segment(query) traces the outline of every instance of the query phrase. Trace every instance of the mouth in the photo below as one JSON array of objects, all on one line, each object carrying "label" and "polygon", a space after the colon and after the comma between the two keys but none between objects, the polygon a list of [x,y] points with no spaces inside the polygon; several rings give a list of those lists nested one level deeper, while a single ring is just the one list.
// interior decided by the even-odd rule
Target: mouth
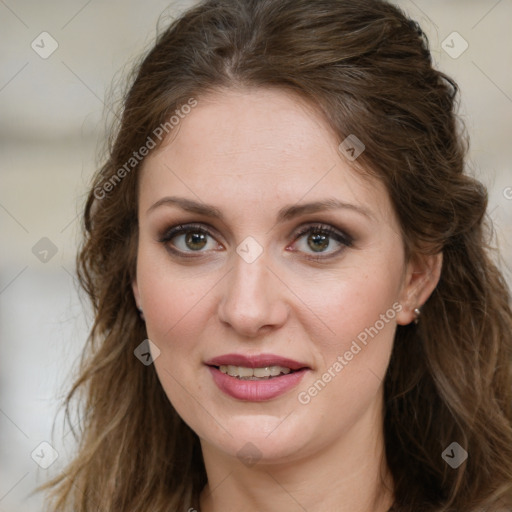
[{"label": "mouth", "polygon": [[218,368],[220,372],[241,380],[266,380],[278,377],[282,375],[286,375],[293,372],[290,368],[279,366],[271,366],[255,368],[251,368],[247,367],[230,365],[220,365]]},{"label": "mouth", "polygon": [[285,393],[297,385],[307,371],[311,369],[308,365],[286,358],[269,354],[264,354],[256,356],[248,356],[237,354],[228,354],[210,360],[205,363],[209,368],[214,382],[220,390],[235,399],[249,401],[262,401],[272,399]]}]

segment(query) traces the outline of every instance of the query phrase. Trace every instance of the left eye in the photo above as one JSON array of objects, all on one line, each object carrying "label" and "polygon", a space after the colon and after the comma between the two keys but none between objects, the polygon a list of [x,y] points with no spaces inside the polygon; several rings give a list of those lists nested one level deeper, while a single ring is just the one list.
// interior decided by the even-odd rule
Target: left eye
[{"label": "left eye", "polygon": [[344,246],[350,246],[352,242],[351,238],[330,226],[310,226],[295,235],[297,250],[306,253],[329,256],[338,252]]}]

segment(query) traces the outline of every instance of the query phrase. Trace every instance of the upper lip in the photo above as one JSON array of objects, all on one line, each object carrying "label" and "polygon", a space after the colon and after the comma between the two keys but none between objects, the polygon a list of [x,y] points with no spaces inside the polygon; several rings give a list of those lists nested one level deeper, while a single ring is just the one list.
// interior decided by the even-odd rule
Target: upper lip
[{"label": "upper lip", "polygon": [[291,369],[292,370],[298,370],[304,368],[308,368],[308,365],[288,358],[272,354],[249,355],[237,354],[233,353],[219,356],[206,361],[205,364],[209,366],[220,366],[229,365],[253,368],[260,368],[272,366],[279,366]]}]

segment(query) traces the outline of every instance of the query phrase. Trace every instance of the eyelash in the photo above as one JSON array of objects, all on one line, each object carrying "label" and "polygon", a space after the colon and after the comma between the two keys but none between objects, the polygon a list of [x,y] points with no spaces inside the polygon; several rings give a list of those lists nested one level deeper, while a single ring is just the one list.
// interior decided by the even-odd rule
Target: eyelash
[{"label": "eyelash", "polygon": [[[314,233],[323,235],[333,239],[337,242],[346,247],[351,247],[353,243],[352,237],[329,225],[323,224],[314,224],[305,226],[293,235],[294,243],[305,235]],[[319,261],[334,257],[344,250],[344,247],[343,247],[335,251],[322,256],[322,252],[314,256],[310,254],[305,258],[314,261]]]},{"label": "eyelash", "polygon": [[[172,227],[166,231],[159,237],[158,241],[166,246],[167,249],[175,255],[182,258],[194,258],[201,257],[204,251],[198,251],[196,255],[187,254],[180,250],[174,248],[168,243],[174,238],[179,235],[186,234],[191,232],[205,235],[214,238],[210,231],[200,224],[181,224]],[[333,239],[337,242],[346,247],[351,247],[353,243],[353,238],[349,235],[329,225],[323,224],[315,224],[305,226],[293,234],[293,244],[305,235],[313,233],[323,235]],[[344,246],[334,252],[323,256],[320,254],[313,256],[305,256],[307,260],[319,261],[334,257],[344,250]]]}]

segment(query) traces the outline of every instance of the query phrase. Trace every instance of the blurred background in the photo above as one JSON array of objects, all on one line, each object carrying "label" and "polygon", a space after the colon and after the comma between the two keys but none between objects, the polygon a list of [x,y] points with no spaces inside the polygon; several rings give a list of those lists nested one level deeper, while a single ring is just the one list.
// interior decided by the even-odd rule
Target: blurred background
[{"label": "blurred background", "polygon": [[[72,370],[84,344],[90,320],[86,306],[79,301],[74,274],[74,260],[79,234],[79,217],[90,178],[100,161],[97,155],[105,135],[105,118],[112,106],[108,94],[114,82],[121,83],[135,60],[149,48],[156,35],[158,21],[162,27],[193,2],[94,0],[50,0],[42,3],[34,0],[0,0],[0,227],[2,240],[0,257],[0,512],[38,512],[42,510],[42,496],[31,491],[64,465],[73,446],[70,431],[62,427],[61,415],[52,431],[58,407],[72,380]],[[501,256],[501,267],[512,284],[512,35],[510,28],[512,2],[505,0],[402,0],[395,2],[422,25],[430,39],[432,54],[439,68],[456,78],[461,88],[461,114],[472,140],[469,167],[489,187],[491,215]]]}]

